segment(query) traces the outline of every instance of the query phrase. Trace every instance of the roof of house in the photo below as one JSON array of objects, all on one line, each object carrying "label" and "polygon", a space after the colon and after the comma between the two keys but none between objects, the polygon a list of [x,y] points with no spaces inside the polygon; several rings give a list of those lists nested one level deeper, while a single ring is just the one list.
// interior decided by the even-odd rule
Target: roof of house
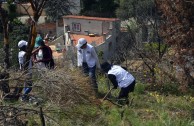
[{"label": "roof of house", "polygon": [[69,18],[80,19],[93,20],[106,21],[119,21],[119,19],[117,18],[109,18],[95,17],[84,16],[70,15],[66,15],[68,16],[63,16],[63,18]]},{"label": "roof of house", "polygon": [[88,35],[74,34],[70,34],[70,36],[73,41],[74,46],[77,45],[78,40],[81,38],[85,38],[87,41],[87,43],[95,45],[98,45],[104,42],[103,40],[103,36],[97,36],[91,37]]}]

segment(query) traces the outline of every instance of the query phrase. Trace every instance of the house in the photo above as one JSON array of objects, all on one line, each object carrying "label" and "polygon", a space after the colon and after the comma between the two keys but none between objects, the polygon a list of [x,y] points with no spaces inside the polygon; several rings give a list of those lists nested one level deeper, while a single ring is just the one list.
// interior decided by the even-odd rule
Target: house
[{"label": "house", "polygon": [[64,42],[66,46],[67,51],[68,49],[68,48],[72,46],[75,47],[79,38],[84,38],[86,39],[88,43],[92,44],[96,48],[97,52],[103,61],[104,60],[109,60],[115,50],[115,45],[116,47],[118,37],[120,32],[120,20],[116,18],[106,18],[94,17],[82,16],[70,15],[66,15],[68,16],[63,16],[64,34],[64,38],[65,38]]}]

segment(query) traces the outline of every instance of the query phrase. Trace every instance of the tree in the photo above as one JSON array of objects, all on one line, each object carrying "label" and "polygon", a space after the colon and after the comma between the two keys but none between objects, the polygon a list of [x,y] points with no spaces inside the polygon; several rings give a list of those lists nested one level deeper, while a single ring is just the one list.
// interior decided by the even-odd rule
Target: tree
[{"label": "tree", "polygon": [[[161,60],[167,48],[166,44],[164,48],[160,47],[163,46],[162,42],[159,35],[158,34],[158,26],[160,19],[158,16],[155,5],[154,0],[120,0],[118,5],[120,5],[116,12],[117,16],[123,20],[127,20],[125,21],[128,22],[127,26],[127,30],[130,37],[126,42],[120,43],[126,45],[127,42],[128,44],[133,47],[129,50],[126,50],[126,56],[129,56],[128,53],[132,48],[136,54],[140,57],[149,70],[153,78],[153,83],[155,80],[155,69],[157,65]],[[155,48],[148,50],[144,50],[143,47],[144,49],[142,42],[150,42],[150,47],[153,47],[153,45],[157,45],[157,48]],[[140,33],[142,38],[138,37],[135,36],[139,35]],[[130,21],[134,22],[136,23],[131,24]],[[134,25],[137,26],[134,31]],[[125,51],[122,48],[120,50]],[[134,43],[130,44],[132,41]],[[149,40],[148,38],[149,35]],[[138,46],[141,45],[143,46]]]},{"label": "tree", "polygon": [[[158,21],[157,16],[154,0],[120,0],[119,5],[119,7],[116,11],[116,16],[123,20],[128,20],[130,18],[134,18],[138,24],[141,29],[142,27],[143,39],[146,40],[147,40],[148,34],[148,29],[147,24],[151,24],[152,28],[153,26],[152,31],[155,35],[157,31],[155,31],[157,26],[156,26]],[[156,41],[156,37],[155,39],[153,36],[152,41]]]},{"label": "tree", "polygon": [[113,0],[83,0],[82,3],[83,9],[82,7],[81,14],[90,16],[105,17],[115,17],[116,15],[115,11],[118,6],[118,4]]},{"label": "tree", "polygon": [[47,1],[48,0],[29,0],[29,2],[31,5],[31,6],[33,13],[32,18],[28,12],[27,8],[25,8],[22,4],[23,1],[19,1],[19,0],[15,3],[19,4],[25,9],[29,16],[31,20],[30,32],[29,34],[28,43],[26,57],[26,63],[25,68],[27,69],[31,55],[31,53],[34,47],[35,41],[37,34],[36,28],[38,20],[41,15],[45,5]]},{"label": "tree", "polygon": [[9,59],[9,39],[8,30],[9,26],[8,28],[9,23],[8,12],[4,9],[2,7],[2,3],[0,0],[0,16],[3,28],[4,40],[4,47],[3,47],[5,55],[4,60],[4,65],[5,69],[9,68],[10,64]]},{"label": "tree", "polygon": [[176,53],[175,57],[174,58],[174,63],[181,67],[184,73],[184,77],[180,77],[182,86],[186,87],[190,86],[194,86],[194,74],[192,74],[194,71],[194,64],[193,66],[194,60],[193,61],[194,55],[194,14],[193,16],[194,8],[194,1],[192,0],[175,0],[177,1],[169,0],[156,0],[156,2],[157,6],[162,14],[163,22],[161,25],[161,30],[160,34],[163,38],[165,42],[175,49]]},{"label": "tree", "polygon": [[55,21],[63,16],[68,14],[72,14],[70,10],[70,8],[76,8],[76,3],[74,1],[70,0],[48,0],[45,6],[45,10],[48,16],[51,20]]}]

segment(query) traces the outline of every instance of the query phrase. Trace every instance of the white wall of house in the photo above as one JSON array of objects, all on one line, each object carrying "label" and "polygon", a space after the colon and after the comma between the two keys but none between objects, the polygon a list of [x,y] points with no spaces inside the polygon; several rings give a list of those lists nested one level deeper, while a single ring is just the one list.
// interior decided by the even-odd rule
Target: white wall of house
[{"label": "white wall of house", "polygon": [[106,61],[111,59],[115,52],[116,45],[118,44],[117,39],[118,38],[120,33],[118,29],[112,29],[108,34],[104,34],[104,38],[105,42],[97,46],[96,45],[96,49],[97,53],[99,53],[103,52],[103,56],[101,58],[100,56],[101,60],[102,61]]},{"label": "white wall of house", "polygon": [[102,57],[99,57],[99,58],[101,62],[109,60],[114,52],[114,45],[113,44],[114,42],[112,41],[114,41],[111,37],[107,39],[106,42],[103,43],[97,46],[96,45],[96,50],[98,54],[103,53]]},{"label": "white wall of house", "polygon": [[[90,33],[96,33],[98,35],[103,35],[101,34],[105,33],[109,32],[109,28],[112,28],[112,22],[108,21],[100,21],[80,19],[76,19],[72,18],[73,19],[68,18],[64,18],[64,26],[68,26],[70,31],[71,31],[71,33],[83,34],[87,34],[86,30],[87,31]],[[66,27],[65,29],[64,27],[65,31],[67,31]],[[74,27],[77,26],[77,28]]]},{"label": "white wall of house", "polygon": [[[91,43],[95,48],[98,54],[101,53],[103,53],[102,57],[100,57],[100,58],[102,62],[105,61],[110,60],[111,56],[115,53],[115,49],[120,32],[120,20],[97,20],[97,17],[96,20],[92,20],[79,18],[73,18],[65,17],[63,18],[65,39],[67,45],[69,45],[70,39],[69,41],[69,36],[67,32],[70,31],[70,33],[82,34],[86,35],[88,34],[86,31],[90,32],[88,33],[93,33],[97,34],[101,36],[103,35],[103,40],[102,39],[98,41],[103,41],[102,42],[103,43],[99,45],[95,44],[100,42],[95,42]],[[76,24],[77,24],[77,31],[72,27]],[[99,40],[95,40],[97,41]]]},{"label": "white wall of house", "polygon": [[59,36],[64,35],[64,26],[63,21],[61,21],[57,20],[56,23],[56,34],[58,38]]}]

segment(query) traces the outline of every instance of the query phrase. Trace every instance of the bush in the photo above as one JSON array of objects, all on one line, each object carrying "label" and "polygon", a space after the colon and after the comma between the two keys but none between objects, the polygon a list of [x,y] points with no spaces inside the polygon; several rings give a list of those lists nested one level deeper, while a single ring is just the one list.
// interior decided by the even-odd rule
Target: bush
[{"label": "bush", "polygon": [[143,94],[145,90],[146,86],[146,84],[140,83],[136,83],[135,89],[134,92],[138,94]]}]

